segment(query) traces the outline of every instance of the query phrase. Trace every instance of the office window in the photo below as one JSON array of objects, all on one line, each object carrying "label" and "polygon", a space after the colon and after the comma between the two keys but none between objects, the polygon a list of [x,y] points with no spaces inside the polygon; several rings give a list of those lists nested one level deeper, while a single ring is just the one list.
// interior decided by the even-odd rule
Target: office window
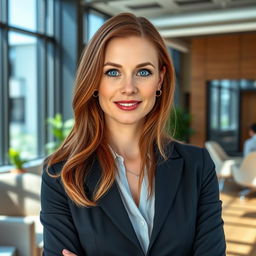
[{"label": "office window", "polygon": [[242,144],[241,138],[243,131],[243,126],[245,125],[242,121],[243,114],[241,101],[242,103],[244,92],[250,92],[251,94],[256,92],[256,82],[253,80],[248,80],[244,79],[238,80],[231,80],[226,79],[222,80],[213,80],[208,82],[208,101],[207,139],[216,141],[223,146],[225,150],[231,154],[239,152]]},{"label": "office window", "polygon": [[181,74],[180,76],[181,64],[181,52],[177,50],[172,48],[168,48],[172,61],[174,66],[175,74],[175,89],[174,100],[174,104],[175,106],[179,106],[180,104],[180,82]]},{"label": "office window", "polygon": [[38,101],[37,80],[37,38],[32,36],[25,35],[14,32],[9,32],[8,40],[9,42],[9,98],[10,105],[9,132],[9,146],[16,149],[21,149],[23,153],[28,158],[36,158],[38,154],[37,153],[38,142],[37,141],[37,133],[38,129],[37,114],[39,111]]},{"label": "office window", "polygon": [[49,140],[50,136],[47,130],[46,120],[49,116],[53,116],[55,109],[54,101],[58,101],[59,96],[53,86],[57,86],[56,79],[55,64],[55,55],[56,47],[54,35],[54,10],[59,1],[51,0],[0,0],[0,103],[0,166],[9,164],[7,153],[10,147],[20,151],[25,159],[35,159],[45,156],[45,145]]},{"label": "office window", "polygon": [[28,30],[36,31],[37,30],[36,17],[36,9],[37,1],[35,0],[9,0],[8,3],[8,25],[13,26],[21,28]]},{"label": "office window", "polygon": [[85,12],[84,17],[84,23],[83,25],[84,29],[83,34],[84,32],[84,42],[85,44],[92,38],[95,33],[103,24],[103,23],[110,17],[106,15],[94,10],[89,9],[89,10]]},{"label": "office window", "polygon": [[46,31],[47,35],[52,36],[53,36],[54,32],[54,18],[53,20],[54,14],[54,1],[56,0],[48,0],[46,5],[46,18],[45,16],[46,22]]},{"label": "office window", "polygon": [[216,80],[210,84],[209,92],[210,112],[210,129],[214,130],[225,131],[236,130],[238,127],[238,115],[235,115],[239,112],[238,106],[239,108],[239,85],[238,81],[226,80]]}]

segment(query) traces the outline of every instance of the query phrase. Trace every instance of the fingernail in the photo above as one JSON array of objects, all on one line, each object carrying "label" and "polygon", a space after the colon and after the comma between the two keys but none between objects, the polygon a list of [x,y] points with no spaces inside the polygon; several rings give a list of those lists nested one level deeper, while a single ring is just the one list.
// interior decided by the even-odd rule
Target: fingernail
[{"label": "fingernail", "polygon": [[63,252],[65,254],[70,254],[71,252],[66,249],[64,249]]}]

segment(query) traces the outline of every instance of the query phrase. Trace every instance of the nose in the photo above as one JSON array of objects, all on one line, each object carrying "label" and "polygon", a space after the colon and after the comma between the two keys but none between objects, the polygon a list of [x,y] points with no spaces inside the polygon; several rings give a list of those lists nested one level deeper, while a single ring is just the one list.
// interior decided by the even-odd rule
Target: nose
[{"label": "nose", "polygon": [[128,95],[132,94],[137,93],[138,89],[134,80],[133,77],[127,77],[122,81],[121,92],[122,94],[126,94]]}]

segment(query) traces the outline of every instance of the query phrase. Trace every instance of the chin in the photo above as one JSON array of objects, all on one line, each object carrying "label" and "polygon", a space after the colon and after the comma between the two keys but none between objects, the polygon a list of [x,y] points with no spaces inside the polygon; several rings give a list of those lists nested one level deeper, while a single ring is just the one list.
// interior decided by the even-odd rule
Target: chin
[{"label": "chin", "polygon": [[121,119],[117,120],[120,124],[129,125],[137,124],[141,123],[144,118],[140,119],[136,119],[132,118],[134,119]]},{"label": "chin", "polygon": [[141,121],[136,121],[126,120],[122,120],[124,121],[119,121],[120,124],[129,125],[137,124]]}]

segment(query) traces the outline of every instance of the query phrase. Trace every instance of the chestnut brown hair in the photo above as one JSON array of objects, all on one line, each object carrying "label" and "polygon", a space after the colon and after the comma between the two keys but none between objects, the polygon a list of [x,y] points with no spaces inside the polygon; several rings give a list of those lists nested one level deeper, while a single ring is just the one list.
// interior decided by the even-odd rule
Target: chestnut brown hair
[{"label": "chestnut brown hair", "polygon": [[[76,75],[73,102],[74,120],[74,125],[70,133],[62,144],[46,161],[48,167],[58,162],[65,161],[60,174],[54,175],[47,173],[53,177],[57,177],[61,176],[64,188],[69,197],[79,206],[96,206],[98,201],[108,190],[112,185],[115,179],[116,171],[116,167],[113,155],[108,145],[104,115],[97,98],[93,97],[94,91],[98,89],[103,71],[105,51],[108,42],[112,39],[118,37],[123,37],[136,36],[145,38],[153,44],[158,54],[159,65],[158,66],[160,71],[164,66],[166,70],[164,77],[162,87],[162,95],[156,99],[156,103],[150,113],[147,114],[139,142],[139,147],[142,161],[141,168],[141,173],[139,181],[141,187],[145,166],[148,170],[149,188],[149,196],[152,195],[152,189],[156,166],[156,159],[154,147],[156,146],[164,159],[167,159],[164,148],[172,139],[165,130],[173,100],[174,90],[174,71],[169,54],[163,39],[152,23],[143,17],[137,17],[130,13],[121,13],[107,20],[98,30],[85,48],[80,61]],[[102,170],[99,183],[93,194],[93,198],[89,199],[84,189],[84,183],[94,157],[97,157]]]}]

